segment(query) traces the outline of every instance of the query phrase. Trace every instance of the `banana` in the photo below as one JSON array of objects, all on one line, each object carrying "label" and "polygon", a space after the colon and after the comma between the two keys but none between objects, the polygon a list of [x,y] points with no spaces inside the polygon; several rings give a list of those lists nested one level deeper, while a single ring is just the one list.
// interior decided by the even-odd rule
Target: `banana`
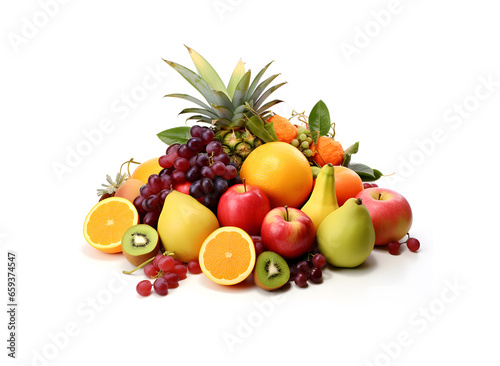
[{"label": "banana", "polygon": [[305,213],[310,217],[314,224],[316,230],[317,230],[322,221],[332,212],[339,208],[337,201],[335,190],[335,183],[334,168],[332,164],[327,164],[322,167],[320,172],[316,179],[316,183],[309,199],[301,209]]}]

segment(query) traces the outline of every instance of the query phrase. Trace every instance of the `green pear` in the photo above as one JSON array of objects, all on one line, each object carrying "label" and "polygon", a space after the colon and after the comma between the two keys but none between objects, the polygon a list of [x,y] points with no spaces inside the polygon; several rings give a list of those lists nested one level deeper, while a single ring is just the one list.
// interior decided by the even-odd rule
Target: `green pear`
[{"label": "green pear", "polygon": [[220,226],[217,218],[213,212],[190,195],[173,190],[166,197],[163,208],[158,221],[157,230],[165,250],[174,252],[174,258],[187,263],[191,260],[198,260],[199,252],[204,240],[215,230]]},{"label": "green pear", "polygon": [[350,268],[358,266],[364,262],[370,254],[374,247],[375,241],[375,232],[369,212],[363,204],[361,199],[350,198],[338,209],[329,214],[321,223],[317,231],[316,237],[319,251],[322,253],[330,264],[337,267],[345,267]]}]

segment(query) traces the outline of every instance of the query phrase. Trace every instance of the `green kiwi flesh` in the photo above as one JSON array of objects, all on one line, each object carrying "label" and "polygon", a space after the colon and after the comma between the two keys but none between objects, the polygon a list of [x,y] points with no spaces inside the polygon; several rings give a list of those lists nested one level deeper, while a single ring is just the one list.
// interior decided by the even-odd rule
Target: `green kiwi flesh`
[{"label": "green kiwi flesh", "polygon": [[290,269],[285,259],[275,252],[269,251],[264,251],[258,256],[255,267],[254,274],[254,280],[257,286],[266,290],[273,290],[281,287],[289,281],[290,275]]},{"label": "green kiwi flesh", "polygon": [[151,226],[144,224],[138,224],[128,229],[124,234],[122,241],[122,251],[127,260],[133,265],[138,266],[149,259],[155,256],[159,250],[159,236],[156,230]]}]

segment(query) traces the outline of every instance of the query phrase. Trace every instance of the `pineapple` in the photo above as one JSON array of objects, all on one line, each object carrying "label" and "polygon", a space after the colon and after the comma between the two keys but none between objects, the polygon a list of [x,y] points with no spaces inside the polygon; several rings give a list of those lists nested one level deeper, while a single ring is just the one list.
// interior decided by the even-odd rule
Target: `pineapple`
[{"label": "pineapple", "polygon": [[252,150],[264,142],[278,141],[272,123],[265,123],[270,113],[269,108],[283,101],[279,100],[265,101],[273,92],[287,82],[283,82],[267,88],[279,74],[273,75],[260,83],[262,77],[272,62],[268,64],[251,81],[251,70],[246,71],[242,60],[238,62],[226,87],[217,73],[207,61],[195,51],[186,46],[196,67],[198,74],[181,65],[171,61],[163,60],[178,72],[197,90],[202,94],[207,103],[187,94],[170,94],[165,96],[181,98],[197,104],[200,108],[185,108],[179,114],[193,114],[186,119],[203,123],[207,123],[213,126],[215,137],[221,141],[224,151],[229,155],[231,160],[240,166]]}]

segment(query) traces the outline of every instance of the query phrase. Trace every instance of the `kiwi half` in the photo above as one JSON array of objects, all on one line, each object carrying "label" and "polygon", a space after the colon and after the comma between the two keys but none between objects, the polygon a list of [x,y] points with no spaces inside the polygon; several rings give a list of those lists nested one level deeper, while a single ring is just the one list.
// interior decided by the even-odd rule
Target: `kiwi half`
[{"label": "kiwi half", "polygon": [[285,259],[275,252],[269,251],[264,251],[257,257],[254,273],[254,280],[257,286],[266,290],[273,290],[281,287],[289,281],[290,275],[290,269]]},{"label": "kiwi half", "polygon": [[124,234],[121,245],[122,245],[122,252],[128,261],[135,266],[138,266],[147,260],[154,257],[159,252],[159,236],[156,230],[151,226],[144,224],[138,224],[128,229]]}]

